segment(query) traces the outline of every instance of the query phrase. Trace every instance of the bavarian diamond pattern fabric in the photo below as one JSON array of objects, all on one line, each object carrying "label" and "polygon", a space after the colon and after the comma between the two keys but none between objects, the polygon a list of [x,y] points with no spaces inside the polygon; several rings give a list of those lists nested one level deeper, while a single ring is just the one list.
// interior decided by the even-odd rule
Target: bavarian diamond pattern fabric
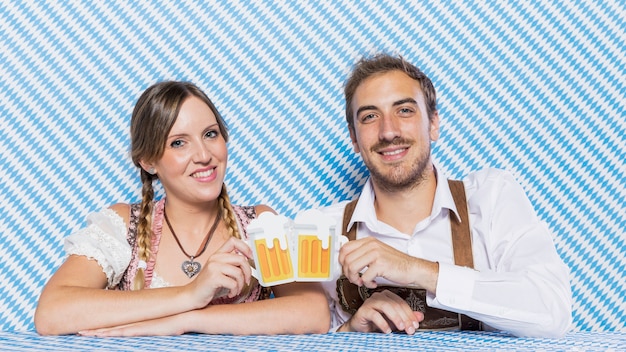
[{"label": "bavarian diamond pattern fabric", "polygon": [[200,86],[214,101],[232,130],[227,181],[233,201],[240,204],[266,203],[290,218],[301,210],[355,197],[366,178],[366,170],[351,148],[343,115],[342,86],[353,64],[362,55],[382,51],[400,54],[423,69],[433,80],[438,92],[442,123],[440,140],[434,146],[434,156],[450,177],[458,177],[487,166],[510,170],[527,191],[530,198],[553,232],[557,249],[571,269],[574,298],[574,331],[626,331],[625,265],[626,133],[625,99],[626,7],[623,1],[276,1],[7,1],[0,3],[0,262],[0,331],[34,330],[32,317],[41,288],[63,260],[62,239],[85,224],[85,214],[114,203],[140,200],[140,181],[128,155],[130,114],[140,92],[161,79],[191,80]]},{"label": "bavarian diamond pattern fabric", "polygon": [[538,338],[512,338],[504,333],[484,332],[453,332],[447,331],[423,332],[413,335],[400,334],[356,333],[345,333],[298,335],[254,335],[248,336],[187,334],[179,336],[147,336],[120,338],[98,338],[73,335],[57,336],[41,336],[32,331],[8,332],[0,331],[0,349],[15,352],[39,352],[43,350],[66,351],[177,351],[248,351],[252,352],[267,351],[398,351],[413,351],[417,350],[436,351],[466,351],[470,345],[470,351],[599,351],[626,351],[626,335],[613,332],[571,332],[564,339]]}]

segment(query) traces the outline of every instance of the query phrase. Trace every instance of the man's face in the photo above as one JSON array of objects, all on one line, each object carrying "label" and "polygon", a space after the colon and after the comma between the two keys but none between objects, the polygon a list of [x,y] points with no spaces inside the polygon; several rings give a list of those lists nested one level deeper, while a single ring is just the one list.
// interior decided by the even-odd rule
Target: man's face
[{"label": "man's face", "polygon": [[360,153],[366,166],[370,171],[374,185],[390,191],[399,191],[418,185],[424,177],[425,170],[431,169],[430,152],[430,142],[438,138],[439,119],[436,113],[431,124],[428,118],[423,95],[418,82],[401,71],[395,70],[374,75],[365,80],[357,87],[352,102],[354,128],[350,133],[355,152]]}]

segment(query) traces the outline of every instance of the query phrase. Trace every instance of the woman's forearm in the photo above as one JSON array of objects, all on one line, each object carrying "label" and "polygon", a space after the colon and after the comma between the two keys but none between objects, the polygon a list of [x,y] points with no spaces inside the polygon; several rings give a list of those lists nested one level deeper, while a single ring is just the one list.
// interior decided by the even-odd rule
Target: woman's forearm
[{"label": "woman's forearm", "polygon": [[198,308],[203,306],[193,306],[198,303],[190,297],[191,293],[184,287],[175,287],[159,289],[149,289],[133,291],[106,290],[107,279],[97,262],[80,256],[70,256],[49,281],[42,292],[35,314],[35,327],[40,334],[46,335],[71,334],[82,330],[114,326],[167,316]]},{"label": "woman's forearm", "polygon": [[185,298],[189,295],[180,287],[135,291],[122,291],[80,287],[56,287],[53,292],[43,293],[35,314],[35,325],[38,332],[43,335],[50,335],[71,334],[83,330],[115,326],[168,316],[197,308],[191,304],[192,300]]},{"label": "woman's forearm", "polygon": [[327,300],[323,292],[316,291],[301,293],[248,303],[210,306],[202,309],[184,313],[185,319],[178,319],[179,323],[184,324],[182,331],[187,332],[194,332],[212,334],[234,334],[238,335],[259,334],[286,334],[327,333],[330,325],[330,314]]}]

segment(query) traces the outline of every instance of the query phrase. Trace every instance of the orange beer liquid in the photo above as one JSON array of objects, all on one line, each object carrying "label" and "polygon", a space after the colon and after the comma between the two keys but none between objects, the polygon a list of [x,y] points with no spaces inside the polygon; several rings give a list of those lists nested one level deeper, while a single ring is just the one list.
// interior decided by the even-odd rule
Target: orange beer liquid
[{"label": "orange beer liquid", "polygon": [[301,278],[314,278],[325,279],[330,277],[330,247],[325,249],[322,248],[322,241],[315,235],[304,235],[300,234],[298,237],[299,245],[298,272],[298,276]]},{"label": "orange beer liquid", "polygon": [[270,283],[292,278],[293,278],[293,273],[291,259],[288,248],[284,250],[280,249],[279,239],[275,238],[273,241],[273,248],[267,247],[265,239],[259,239],[255,240],[255,244],[260,268],[258,268],[265,283]]}]

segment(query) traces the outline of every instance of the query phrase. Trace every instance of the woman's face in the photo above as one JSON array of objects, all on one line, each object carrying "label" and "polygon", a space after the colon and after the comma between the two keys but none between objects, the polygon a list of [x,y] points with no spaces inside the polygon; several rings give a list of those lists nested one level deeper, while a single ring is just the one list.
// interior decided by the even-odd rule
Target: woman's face
[{"label": "woman's face", "polygon": [[166,193],[168,201],[179,201],[185,203],[198,204],[217,199],[221,191],[225,176],[228,155],[226,143],[221,133],[216,117],[207,104],[197,97],[191,95],[183,102],[176,120],[167,137],[163,155],[160,160],[145,166],[154,167]]}]

